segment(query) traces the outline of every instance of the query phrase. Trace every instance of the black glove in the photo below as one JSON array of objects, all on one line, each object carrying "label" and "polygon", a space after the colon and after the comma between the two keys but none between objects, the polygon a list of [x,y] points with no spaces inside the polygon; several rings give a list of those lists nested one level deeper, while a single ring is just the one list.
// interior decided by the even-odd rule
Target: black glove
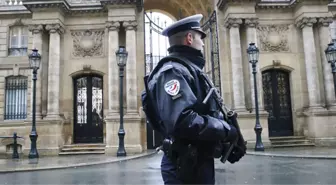
[{"label": "black glove", "polygon": [[231,163],[233,164],[233,163],[237,162],[245,155],[247,147],[246,149],[246,146],[247,142],[240,143],[239,139],[238,142],[236,146],[235,145],[232,151],[227,160]]},{"label": "black glove", "polygon": [[240,129],[239,125],[237,121],[237,116],[238,116],[236,112],[234,112],[230,118],[229,118],[232,125],[237,128],[238,134],[238,140],[231,153],[228,158],[228,160],[230,163],[234,163],[238,161],[245,155],[247,147],[246,149],[246,146],[247,142],[245,141],[241,132]]}]

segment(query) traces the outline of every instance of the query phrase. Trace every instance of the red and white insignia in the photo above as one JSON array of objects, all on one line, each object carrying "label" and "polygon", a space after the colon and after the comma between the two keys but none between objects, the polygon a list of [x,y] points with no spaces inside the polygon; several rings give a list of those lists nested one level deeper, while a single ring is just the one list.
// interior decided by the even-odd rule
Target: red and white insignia
[{"label": "red and white insignia", "polygon": [[176,96],[178,93],[180,89],[180,84],[178,80],[173,79],[173,80],[168,81],[164,86],[165,90],[169,95]]}]

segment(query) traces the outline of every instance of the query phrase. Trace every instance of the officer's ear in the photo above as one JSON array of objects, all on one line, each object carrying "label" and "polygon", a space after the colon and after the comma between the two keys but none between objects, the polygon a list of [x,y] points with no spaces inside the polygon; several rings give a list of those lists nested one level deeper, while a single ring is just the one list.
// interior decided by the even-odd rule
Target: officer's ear
[{"label": "officer's ear", "polygon": [[187,45],[192,45],[193,41],[193,34],[191,32],[187,32],[186,37],[186,41]]}]

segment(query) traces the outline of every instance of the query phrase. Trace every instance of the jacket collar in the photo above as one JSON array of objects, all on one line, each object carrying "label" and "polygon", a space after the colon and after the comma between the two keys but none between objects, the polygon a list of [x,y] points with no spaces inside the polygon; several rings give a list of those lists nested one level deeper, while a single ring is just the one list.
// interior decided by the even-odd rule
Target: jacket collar
[{"label": "jacket collar", "polygon": [[205,60],[203,55],[201,51],[196,49],[189,46],[183,45],[176,45],[169,48],[168,49],[169,54],[176,53],[179,55],[183,56],[187,58],[201,69],[203,69],[203,68],[205,64]]}]

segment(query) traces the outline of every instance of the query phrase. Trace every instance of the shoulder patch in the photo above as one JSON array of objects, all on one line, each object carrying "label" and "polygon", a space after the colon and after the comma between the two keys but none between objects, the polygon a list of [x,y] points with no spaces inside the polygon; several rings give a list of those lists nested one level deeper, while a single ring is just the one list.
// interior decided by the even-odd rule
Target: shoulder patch
[{"label": "shoulder patch", "polygon": [[180,82],[178,80],[174,79],[169,81],[164,85],[164,87],[165,91],[170,95],[175,96],[179,93],[180,87]]}]

